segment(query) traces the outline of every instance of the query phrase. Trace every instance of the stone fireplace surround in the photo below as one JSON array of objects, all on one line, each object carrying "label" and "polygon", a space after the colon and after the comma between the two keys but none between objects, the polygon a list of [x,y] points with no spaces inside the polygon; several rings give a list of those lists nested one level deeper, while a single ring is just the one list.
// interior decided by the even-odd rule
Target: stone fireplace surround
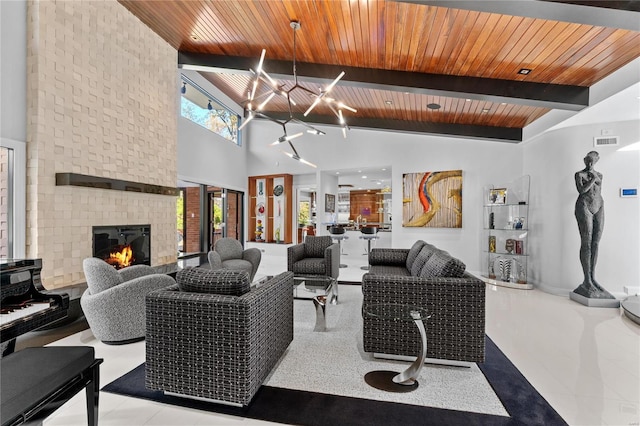
[{"label": "stone fireplace surround", "polygon": [[115,0],[95,2],[44,2],[27,0],[27,116],[26,255],[30,258],[43,258],[42,281],[46,289],[58,289],[85,282],[82,266],[83,259],[92,256],[92,227],[125,224],[149,224],[153,231],[151,238],[151,267],[176,262],[176,198],[171,194],[141,192],[69,185],[56,185],[56,173],[70,173],[102,179],[116,179],[146,185],[175,188],[177,176],[177,131],[179,88],[176,51]]}]

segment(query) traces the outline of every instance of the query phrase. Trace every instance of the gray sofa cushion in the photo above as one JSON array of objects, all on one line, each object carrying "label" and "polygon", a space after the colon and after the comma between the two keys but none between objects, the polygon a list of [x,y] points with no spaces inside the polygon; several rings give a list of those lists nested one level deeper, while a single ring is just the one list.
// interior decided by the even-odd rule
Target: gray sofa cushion
[{"label": "gray sofa cushion", "polygon": [[410,249],[406,260],[406,270],[411,271],[414,262],[416,258],[422,249],[425,244],[426,243],[422,240],[417,240]]},{"label": "gray sofa cushion", "polygon": [[405,266],[393,265],[371,265],[369,269],[369,273],[373,275],[388,276],[392,275],[395,276],[410,276],[409,272]]},{"label": "gray sofa cushion", "polygon": [[250,291],[250,282],[249,273],[242,271],[237,271],[225,269],[213,270],[202,268],[187,268],[178,272],[177,277],[177,282],[180,290],[186,292],[215,294],[236,296],[240,296]]},{"label": "gray sofa cushion", "polygon": [[421,271],[426,263],[437,249],[434,248],[434,246],[425,243],[416,257],[414,261],[410,270],[409,269],[411,276],[418,277]]},{"label": "gray sofa cushion", "polygon": [[420,277],[424,278],[447,277],[455,277],[459,278],[463,276],[466,268],[466,266],[463,262],[444,251],[440,250],[433,251],[433,253],[425,263],[419,274]]},{"label": "gray sofa cushion", "polygon": [[323,258],[325,249],[333,244],[331,236],[307,236],[305,240],[304,248],[305,252],[305,257],[310,257]]}]

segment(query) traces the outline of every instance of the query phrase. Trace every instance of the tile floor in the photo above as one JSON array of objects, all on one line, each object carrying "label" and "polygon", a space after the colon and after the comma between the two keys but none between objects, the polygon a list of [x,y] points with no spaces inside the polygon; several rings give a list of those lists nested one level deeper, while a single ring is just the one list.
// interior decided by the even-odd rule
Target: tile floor
[{"label": "tile floor", "polygon": [[[588,308],[563,297],[552,295],[536,290],[522,290],[487,286],[487,333],[536,388],[570,425],[640,425],[640,327],[625,316],[620,309]],[[110,394],[102,392],[100,406],[100,422],[101,426],[116,425],[257,425],[268,423],[252,420],[208,413]],[[96,348],[97,356],[105,359],[101,369],[101,383],[106,384],[144,361],[144,342],[123,346],[108,346],[96,341],[88,329],[54,343],[56,345],[91,345]],[[63,406],[46,421],[45,425],[86,425],[84,395],[80,394]],[[365,272],[359,268],[366,264],[366,256],[358,252],[365,247],[356,243],[349,247],[348,255],[343,256],[341,261],[349,266],[341,270],[340,280],[359,281]],[[258,276],[278,273],[286,269],[286,246],[272,246],[264,253]]]}]

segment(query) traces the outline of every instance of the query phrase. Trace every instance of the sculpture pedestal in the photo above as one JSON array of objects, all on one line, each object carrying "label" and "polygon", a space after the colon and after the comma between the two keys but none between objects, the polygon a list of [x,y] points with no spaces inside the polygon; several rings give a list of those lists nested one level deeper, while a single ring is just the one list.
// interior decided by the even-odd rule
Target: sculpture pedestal
[{"label": "sculpture pedestal", "polygon": [[589,307],[614,308],[620,308],[620,301],[614,298],[611,299],[607,298],[589,298],[572,291],[570,294],[570,299]]}]

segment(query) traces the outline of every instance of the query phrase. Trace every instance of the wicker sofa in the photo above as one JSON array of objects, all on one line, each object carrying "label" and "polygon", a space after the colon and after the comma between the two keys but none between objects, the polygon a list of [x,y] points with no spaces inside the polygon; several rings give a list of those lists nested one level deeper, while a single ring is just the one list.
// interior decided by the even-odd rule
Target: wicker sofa
[{"label": "wicker sofa", "polygon": [[[423,241],[417,241],[411,249],[374,248],[369,255],[370,271],[362,277],[363,304],[388,303],[410,304],[426,308],[433,317],[425,321],[427,340],[427,358],[468,362],[483,362],[485,354],[485,286],[484,282],[465,271],[465,264],[445,252]],[[364,351],[380,354],[415,356],[421,349],[421,340],[416,326],[410,321],[385,321],[365,316],[363,329]]]},{"label": "wicker sofa", "polygon": [[251,288],[248,272],[222,269],[214,271],[202,268],[188,268],[177,273],[177,285],[148,295],[146,300],[147,318],[146,355],[146,388],[190,397],[201,398],[238,406],[246,407],[293,340],[293,273],[285,272]]}]

